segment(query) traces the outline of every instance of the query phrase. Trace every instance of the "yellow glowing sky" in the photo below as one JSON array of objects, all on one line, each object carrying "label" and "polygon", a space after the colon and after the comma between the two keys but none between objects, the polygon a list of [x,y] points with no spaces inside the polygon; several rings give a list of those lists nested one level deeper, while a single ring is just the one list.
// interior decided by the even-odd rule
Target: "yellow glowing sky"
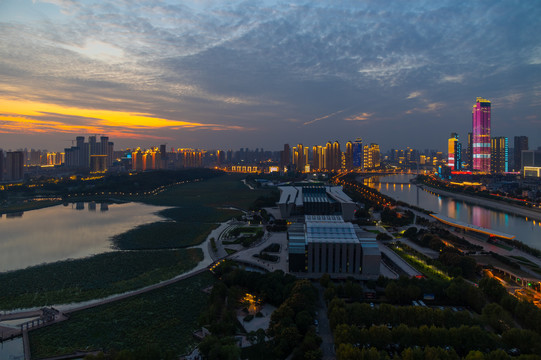
[{"label": "yellow glowing sky", "polygon": [[[118,137],[135,137],[129,130],[170,129],[188,129],[203,128],[217,130],[241,130],[241,127],[174,120],[166,119],[152,116],[152,114],[73,107],[41,102],[13,99],[0,99],[0,108],[2,112],[0,119],[3,123],[0,132],[7,133],[35,133],[58,132],[78,134],[83,133],[104,133],[106,128],[108,134],[114,134]],[[67,119],[77,117],[82,124],[75,125],[70,121],[63,121],[63,116]]]}]

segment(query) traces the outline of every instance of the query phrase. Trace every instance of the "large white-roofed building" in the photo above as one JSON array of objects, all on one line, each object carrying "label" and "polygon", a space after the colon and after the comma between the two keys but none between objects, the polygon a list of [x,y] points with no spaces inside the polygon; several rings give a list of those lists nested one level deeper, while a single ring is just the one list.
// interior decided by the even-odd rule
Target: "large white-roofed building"
[{"label": "large white-roofed building", "polygon": [[377,243],[374,237],[361,231],[358,226],[345,222],[341,216],[325,215],[305,215],[305,223],[296,223],[291,225],[288,232],[289,270],[295,273],[305,273],[310,277],[318,277],[325,273],[329,274],[334,278],[345,278],[350,276],[363,280],[375,279],[379,276],[381,256]]},{"label": "large white-roofed building", "polygon": [[295,216],[310,215],[341,215],[347,221],[353,220],[356,206],[352,199],[344,193],[341,186],[333,186],[311,185],[309,186],[285,186],[279,187],[281,194],[278,204],[281,217],[285,219]]}]

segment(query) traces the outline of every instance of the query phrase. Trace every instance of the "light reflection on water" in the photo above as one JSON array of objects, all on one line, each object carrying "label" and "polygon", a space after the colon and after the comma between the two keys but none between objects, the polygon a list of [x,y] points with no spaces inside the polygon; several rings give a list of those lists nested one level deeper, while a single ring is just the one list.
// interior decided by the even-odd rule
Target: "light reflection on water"
[{"label": "light reflection on water", "polygon": [[21,214],[0,217],[0,272],[19,269],[35,265],[73,258],[80,258],[95,254],[112,251],[110,238],[142,224],[163,220],[156,213],[166,208],[137,203],[115,204],[103,205],[83,202],[56,206],[25,212]]},{"label": "light reflection on water", "polygon": [[406,183],[414,176],[410,175],[392,175],[383,177],[373,177],[365,181],[365,184],[376,189],[384,194],[406,203],[420,207],[467,223],[502,232],[509,234],[515,235],[516,239],[534,248],[541,249],[541,224],[532,220],[521,216],[515,215],[454,199],[438,195],[426,190],[421,189],[416,186],[402,186]]}]

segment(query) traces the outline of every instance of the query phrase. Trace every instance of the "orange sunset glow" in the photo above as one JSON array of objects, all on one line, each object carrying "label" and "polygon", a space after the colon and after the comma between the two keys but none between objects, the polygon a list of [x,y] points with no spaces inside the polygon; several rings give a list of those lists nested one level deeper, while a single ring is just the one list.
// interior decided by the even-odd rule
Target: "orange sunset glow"
[{"label": "orange sunset glow", "polygon": [[[4,114],[0,115],[0,119],[3,123],[1,133],[16,133],[20,132],[31,133],[46,133],[50,132],[71,133],[101,133],[106,132],[117,137],[128,137],[133,138],[135,134],[130,130],[147,130],[168,128],[173,130],[186,129],[241,130],[240,126],[225,126],[217,124],[205,124],[201,123],[166,119],[152,116],[152,114],[105,110],[62,106],[55,104],[21,100],[0,99],[0,106]],[[85,124],[78,125],[62,121],[62,118],[71,119],[76,117],[80,120],[84,120]]]}]

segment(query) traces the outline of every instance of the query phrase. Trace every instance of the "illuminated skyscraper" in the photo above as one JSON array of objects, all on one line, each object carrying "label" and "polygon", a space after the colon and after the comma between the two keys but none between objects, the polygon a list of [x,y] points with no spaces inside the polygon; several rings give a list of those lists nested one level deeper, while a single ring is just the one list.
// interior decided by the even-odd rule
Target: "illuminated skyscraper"
[{"label": "illuminated skyscraper", "polygon": [[491,165],[492,173],[501,173],[508,172],[508,137],[494,137],[491,141]]},{"label": "illuminated skyscraper", "polygon": [[333,164],[333,170],[338,172],[341,168],[342,162],[342,153],[340,147],[339,141],[335,141],[332,146]]},{"label": "illuminated skyscraper", "polygon": [[376,168],[380,166],[380,154],[379,145],[373,143],[369,145],[371,146],[365,145],[364,148],[364,168],[367,169],[371,169]]},{"label": "illuminated skyscraper", "polygon": [[363,163],[363,154],[362,139],[358,138],[354,141],[353,146],[353,157],[352,164],[354,168],[362,169]]},{"label": "illuminated skyscraper", "polygon": [[462,161],[461,150],[461,145],[458,139],[458,134],[452,133],[448,141],[448,166],[453,170],[460,170]]},{"label": "illuminated skyscraper", "polygon": [[472,116],[473,140],[473,170],[477,170],[486,173],[490,173],[491,134],[491,102],[478,96],[476,103],[473,107]]},{"label": "illuminated skyscraper", "polygon": [[345,169],[348,170],[352,170],[353,166],[353,143],[350,141],[349,140],[346,144],[345,159]]}]

